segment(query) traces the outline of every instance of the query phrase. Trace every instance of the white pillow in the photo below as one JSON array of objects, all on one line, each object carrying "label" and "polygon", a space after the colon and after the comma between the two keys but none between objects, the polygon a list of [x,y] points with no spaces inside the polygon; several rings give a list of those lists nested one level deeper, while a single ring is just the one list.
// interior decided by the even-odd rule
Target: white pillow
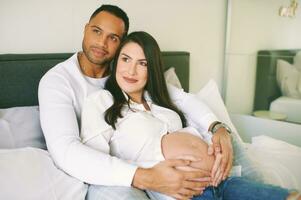
[{"label": "white pillow", "polygon": [[242,176],[257,181],[262,181],[262,175],[258,169],[256,164],[252,161],[254,160],[251,155],[247,152],[244,144],[236,129],[231,121],[227,110],[219,92],[218,86],[214,80],[211,80],[196,94],[198,98],[208,106],[217,117],[221,121],[229,125],[233,132],[232,135],[232,143],[234,151],[234,161],[233,165],[241,165],[241,172]]},{"label": "white pillow", "polygon": [[175,69],[176,68],[172,67],[170,68],[164,72],[164,75],[166,82],[180,89],[182,89],[182,86],[178,77],[175,71]]},{"label": "white pillow", "polygon": [[198,98],[202,100],[211,110],[217,117],[220,120],[230,126],[236,136],[238,140],[238,141],[242,142],[242,140],[238,134],[236,129],[230,119],[228,112],[219,92],[218,86],[217,85],[215,81],[211,79],[200,91],[196,94]]},{"label": "white pillow", "polygon": [[291,64],[286,61],[282,60],[277,60],[277,70],[276,75],[278,86],[279,86],[283,96],[285,96],[293,98],[301,98],[301,94],[298,90],[298,84],[300,77],[301,76],[299,71],[297,70],[295,66]]},{"label": "white pillow", "polygon": [[56,200],[60,199],[67,200],[84,200],[87,190],[87,185],[76,179],[66,174],[55,166],[48,152],[47,151],[35,148],[27,147],[28,148],[12,149],[0,149],[0,175],[1,179],[0,184],[0,199],[5,199],[22,200],[26,199],[35,200]]},{"label": "white pillow", "polygon": [[39,148],[46,149],[46,146],[43,134],[40,125],[39,115],[39,111],[38,106],[30,106],[28,107],[17,107],[5,109],[0,109],[0,148],[17,148],[30,146]]},{"label": "white pillow", "polygon": [[294,64],[296,68],[297,68],[300,73],[301,71],[301,51],[300,51],[295,55],[294,60]]}]

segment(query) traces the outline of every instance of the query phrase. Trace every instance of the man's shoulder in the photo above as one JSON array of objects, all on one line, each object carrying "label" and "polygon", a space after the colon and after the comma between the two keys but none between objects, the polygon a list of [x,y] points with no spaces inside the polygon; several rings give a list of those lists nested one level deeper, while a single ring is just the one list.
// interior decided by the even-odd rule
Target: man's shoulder
[{"label": "man's shoulder", "polygon": [[72,56],[65,60],[59,63],[54,66],[47,72],[46,72],[44,76],[48,76],[49,74],[56,73],[56,72],[63,73],[63,74],[67,72],[65,71],[71,71],[69,70],[74,71],[76,68],[77,70],[77,57],[76,55],[77,53],[73,54]]},{"label": "man's shoulder", "polygon": [[41,82],[49,80],[66,78],[71,75],[71,76],[76,74],[77,66],[76,54],[75,54],[69,58],[68,59],[57,64],[49,70],[44,74],[41,80]]}]

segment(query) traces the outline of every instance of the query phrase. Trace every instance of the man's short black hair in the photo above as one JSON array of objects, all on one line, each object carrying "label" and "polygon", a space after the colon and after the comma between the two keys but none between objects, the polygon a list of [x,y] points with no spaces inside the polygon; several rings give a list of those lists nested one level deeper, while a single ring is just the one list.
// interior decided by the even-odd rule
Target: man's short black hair
[{"label": "man's short black hair", "polygon": [[104,4],[94,11],[95,12],[91,15],[90,20],[96,16],[96,15],[102,11],[104,11],[108,12],[121,19],[122,19],[125,25],[125,29],[124,36],[126,36],[128,32],[129,26],[129,19],[126,13],[120,8],[114,5],[112,5]]}]

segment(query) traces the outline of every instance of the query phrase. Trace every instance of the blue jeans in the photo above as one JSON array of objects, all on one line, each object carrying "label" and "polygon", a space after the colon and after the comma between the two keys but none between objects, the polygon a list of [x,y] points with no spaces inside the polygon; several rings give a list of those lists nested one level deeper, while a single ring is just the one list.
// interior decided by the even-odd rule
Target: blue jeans
[{"label": "blue jeans", "polygon": [[275,186],[259,183],[240,177],[228,177],[225,181],[221,182],[219,186],[215,187],[209,186],[211,187],[206,188],[204,192],[200,195],[193,198],[193,200],[285,200],[289,194],[289,190],[285,189]]},{"label": "blue jeans", "polygon": [[131,187],[111,186],[106,186],[90,185],[89,188],[87,195],[85,199],[86,200],[149,200],[149,199],[144,191]]}]

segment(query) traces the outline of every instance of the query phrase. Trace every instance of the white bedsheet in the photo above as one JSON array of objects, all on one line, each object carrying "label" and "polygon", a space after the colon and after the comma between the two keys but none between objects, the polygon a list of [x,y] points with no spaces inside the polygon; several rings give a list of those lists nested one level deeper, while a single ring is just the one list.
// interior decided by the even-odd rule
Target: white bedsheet
[{"label": "white bedsheet", "polygon": [[282,96],[271,102],[270,106],[270,110],[276,112],[282,113],[287,115],[287,121],[291,122],[300,123],[301,123],[301,99],[298,99]]},{"label": "white bedsheet", "polygon": [[261,135],[263,136],[257,136],[252,138],[252,143],[247,145],[247,152],[249,152],[257,165],[256,168],[260,170],[263,175],[263,179],[265,183],[272,184],[291,189],[296,189],[301,190],[301,169],[300,171],[301,163],[301,148],[297,146],[287,143],[281,140],[274,139],[270,137]]}]

